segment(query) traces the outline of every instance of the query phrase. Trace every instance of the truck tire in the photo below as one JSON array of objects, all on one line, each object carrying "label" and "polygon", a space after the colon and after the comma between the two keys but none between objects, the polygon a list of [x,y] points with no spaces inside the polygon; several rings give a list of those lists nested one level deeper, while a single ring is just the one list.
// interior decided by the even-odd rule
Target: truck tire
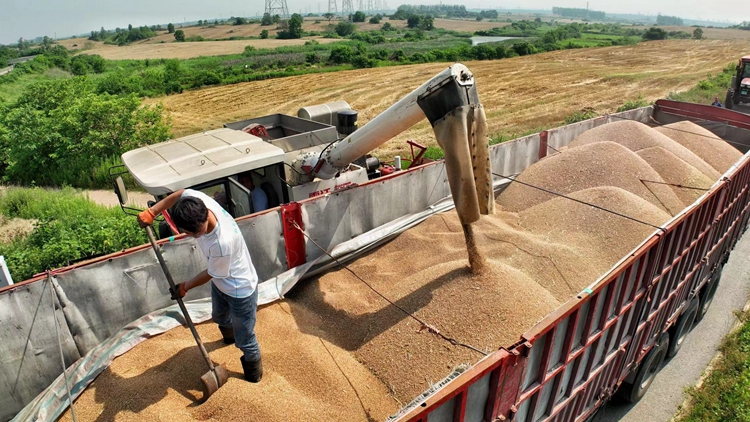
[{"label": "truck tire", "polygon": [[733,109],[734,105],[734,96],[732,91],[728,90],[726,94],[725,102],[724,106],[728,109]]},{"label": "truck tire", "polygon": [[707,286],[704,287],[700,295],[700,304],[698,312],[696,316],[696,323],[702,320],[710,307],[711,304],[719,285],[721,274],[723,270],[723,266],[721,266],[713,274]]},{"label": "truck tire", "polygon": [[695,319],[700,307],[700,303],[697,297],[694,297],[690,302],[687,308],[678,318],[674,326],[670,330],[670,343],[666,353],[666,358],[672,358],[678,353],[687,336],[692,329]]},{"label": "truck tire", "polygon": [[663,333],[660,338],[658,343],[653,347],[642,361],[636,371],[636,375],[632,384],[623,382],[618,391],[618,396],[628,403],[634,404],[642,399],[658,373],[665,358],[667,350],[669,347],[669,334]]}]

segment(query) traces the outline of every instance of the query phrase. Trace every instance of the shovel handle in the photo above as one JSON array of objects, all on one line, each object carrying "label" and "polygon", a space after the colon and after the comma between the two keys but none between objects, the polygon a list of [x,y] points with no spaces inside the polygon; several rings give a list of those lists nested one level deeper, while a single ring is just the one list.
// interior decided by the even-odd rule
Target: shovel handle
[{"label": "shovel handle", "polygon": [[[213,373],[215,370],[214,365],[209,356],[197,332],[190,316],[181,297],[176,298],[184,317],[209,368]],[[176,290],[176,286],[170,273],[159,247],[156,242],[152,228],[149,224],[145,228],[153,249],[170,286],[170,292],[174,292]]]}]

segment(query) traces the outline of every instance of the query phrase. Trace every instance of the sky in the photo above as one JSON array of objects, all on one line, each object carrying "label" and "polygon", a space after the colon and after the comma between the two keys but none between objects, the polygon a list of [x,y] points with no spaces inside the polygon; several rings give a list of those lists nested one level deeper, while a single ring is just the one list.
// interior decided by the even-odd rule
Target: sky
[{"label": "sky", "polygon": [[[137,26],[221,18],[233,16],[254,16],[263,12],[265,4],[263,0],[244,1],[236,0],[126,0],[0,0],[0,44],[16,43],[19,38],[32,39],[39,36],[62,37],[85,33],[104,27],[108,29],[125,28],[130,24]],[[714,20],[737,22],[750,19],[750,12],[746,17],[737,12],[746,8],[740,0],[628,0],[589,0],[589,9],[614,13],[628,13],[654,15],[658,13],[677,16],[687,19]],[[535,9],[550,9],[554,6],[586,8],[586,0],[386,0],[389,7],[394,8],[401,4],[460,4],[468,8]],[[310,13],[327,12],[328,0],[286,0],[291,13],[297,12]]]}]

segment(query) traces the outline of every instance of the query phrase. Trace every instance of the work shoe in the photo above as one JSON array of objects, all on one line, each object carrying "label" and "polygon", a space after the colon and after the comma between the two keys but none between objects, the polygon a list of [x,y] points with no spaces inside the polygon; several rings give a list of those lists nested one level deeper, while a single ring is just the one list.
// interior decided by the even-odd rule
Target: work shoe
[{"label": "work shoe", "polygon": [[240,360],[244,371],[245,380],[252,383],[256,383],[260,381],[262,377],[263,371],[262,366],[261,359],[254,361],[246,361],[244,356],[241,356]]},{"label": "work shoe", "polygon": [[220,331],[223,337],[223,340],[224,344],[234,344],[235,342],[235,337],[233,327],[223,327],[219,326]]}]

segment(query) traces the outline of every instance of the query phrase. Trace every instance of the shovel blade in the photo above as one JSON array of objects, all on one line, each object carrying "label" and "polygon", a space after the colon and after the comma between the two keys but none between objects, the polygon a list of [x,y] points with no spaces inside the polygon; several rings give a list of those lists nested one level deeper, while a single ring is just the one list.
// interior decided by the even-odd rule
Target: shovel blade
[{"label": "shovel blade", "polygon": [[202,402],[206,401],[208,398],[227,382],[228,378],[228,373],[226,369],[223,365],[217,365],[213,371],[209,371],[201,377],[203,392]]}]

